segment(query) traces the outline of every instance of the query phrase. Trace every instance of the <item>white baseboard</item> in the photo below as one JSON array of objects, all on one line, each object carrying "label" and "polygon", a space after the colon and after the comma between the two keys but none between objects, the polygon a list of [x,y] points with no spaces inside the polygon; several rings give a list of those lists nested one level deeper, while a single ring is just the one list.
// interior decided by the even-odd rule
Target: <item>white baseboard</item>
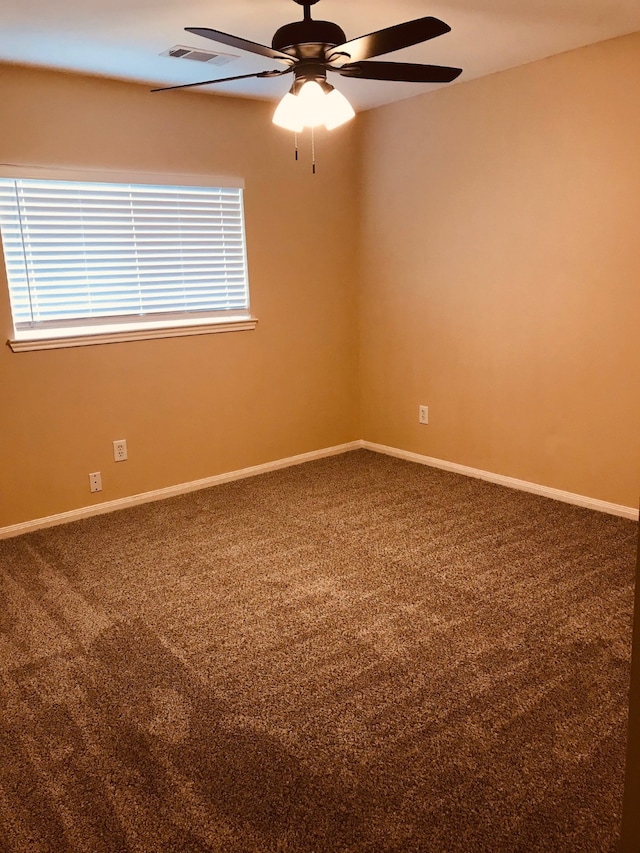
[{"label": "white baseboard", "polygon": [[0,539],[6,539],[45,528],[63,524],[97,515],[109,513],[114,511],[208,488],[220,484],[250,477],[358,449],[362,447],[362,442],[358,440],[353,442],[309,452],[286,458],[165,488],[88,506],[50,516],[0,528]]},{"label": "white baseboard", "polygon": [[361,440],[318,450],[194,481],[89,506],[50,516],[0,528],[0,539],[6,539],[34,531],[90,517],[211,487],[220,484],[242,479],[359,449],[366,449],[412,462],[479,479],[571,504],[637,521],[640,515],[637,509],[602,501],[556,489],[391,447]]},{"label": "white baseboard", "polygon": [[638,521],[640,512],[635,508],[611,503],[545,486],[493,473],[399,449],[365,441],[361,441],[360,446],[365,449],[424,465],[475,478],[582,507]]}]

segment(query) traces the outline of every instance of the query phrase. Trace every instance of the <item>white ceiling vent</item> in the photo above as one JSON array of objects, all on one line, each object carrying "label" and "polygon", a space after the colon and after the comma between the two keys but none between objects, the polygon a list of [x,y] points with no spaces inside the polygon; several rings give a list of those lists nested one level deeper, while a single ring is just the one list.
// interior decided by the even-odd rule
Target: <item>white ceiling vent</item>
[{"label": "white ceiling vent", "polygon": [[239,56],[193,48],[181,45],[177,45],[159,54],[165,56],[182,59],[187,59],[219,66],[224,65],[239,58]]}]

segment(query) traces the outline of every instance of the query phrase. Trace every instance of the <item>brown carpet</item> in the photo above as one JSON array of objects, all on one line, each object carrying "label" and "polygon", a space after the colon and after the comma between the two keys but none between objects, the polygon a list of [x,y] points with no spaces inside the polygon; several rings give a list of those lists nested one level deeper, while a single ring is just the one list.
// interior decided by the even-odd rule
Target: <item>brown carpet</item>
[{"label": "brown carpet", "polygon": [[360,451],[193,494],[0,542],[0,850],[4,853],[126,852],[223,853],[516,853],[596,853],[615,850],[622,793],[636,523],[366,452]]}]

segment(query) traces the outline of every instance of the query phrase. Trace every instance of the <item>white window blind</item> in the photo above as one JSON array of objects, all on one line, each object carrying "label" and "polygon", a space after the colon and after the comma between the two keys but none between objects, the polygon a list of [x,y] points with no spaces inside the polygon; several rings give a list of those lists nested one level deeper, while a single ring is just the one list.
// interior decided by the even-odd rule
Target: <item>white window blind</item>
[{"label": "white window blind", "polygon": [[15,331],[37,327],[88,325],[131,319],[156,321],[162,316],[178,317],[203,312],[210,314],[246,313],[249,308],[242,189],[231,187],[167,186],[9,178],[0,178],[0,223]]}]

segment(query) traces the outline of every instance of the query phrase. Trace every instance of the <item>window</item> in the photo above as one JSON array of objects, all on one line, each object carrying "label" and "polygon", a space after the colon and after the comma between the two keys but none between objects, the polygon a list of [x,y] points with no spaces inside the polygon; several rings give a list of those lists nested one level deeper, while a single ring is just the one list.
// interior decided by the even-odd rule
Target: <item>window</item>
[{"label": "window", "polygon": [[118,183],[107,180],[66,180],[14,175],[0,178],[0,224],[14,326],[13,349],[64,346],[172,334],[192,334],[256,326],[250,319],[243,208],[242,186],[205,186],[185,183]]}]

